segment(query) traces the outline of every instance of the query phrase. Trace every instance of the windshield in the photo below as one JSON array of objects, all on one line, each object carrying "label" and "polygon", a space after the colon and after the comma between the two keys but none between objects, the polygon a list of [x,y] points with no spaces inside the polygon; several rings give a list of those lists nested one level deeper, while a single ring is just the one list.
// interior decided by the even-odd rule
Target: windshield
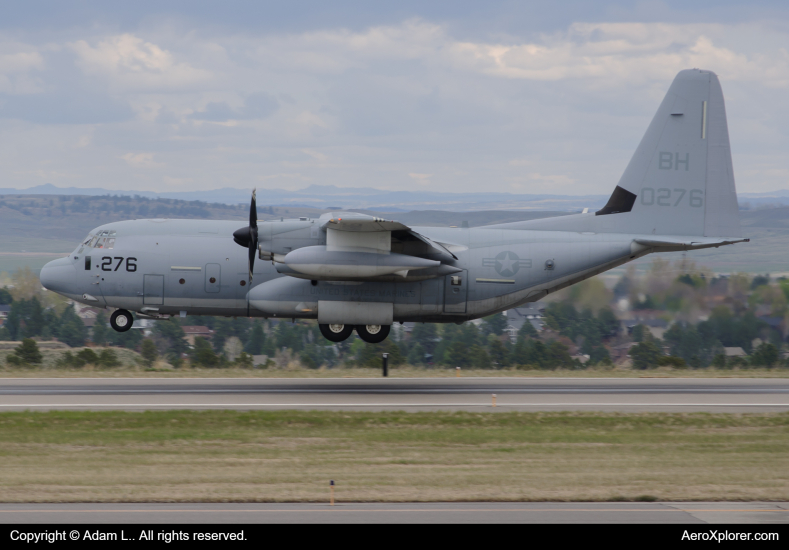
[{"label": "windshield", "polygon": [[116,232],[115,230],[104,230],[97,233],[90,242],[90,246],[94,248],[105,249],[110,249],[114,248]]},{"label": "windshield", "polygon": [[110,249],[114,248],[116,237],[116,230],[102,230],[95,233],[90,233],[82,242],[77,253],[81,253],[85,247],[89,248]]}]

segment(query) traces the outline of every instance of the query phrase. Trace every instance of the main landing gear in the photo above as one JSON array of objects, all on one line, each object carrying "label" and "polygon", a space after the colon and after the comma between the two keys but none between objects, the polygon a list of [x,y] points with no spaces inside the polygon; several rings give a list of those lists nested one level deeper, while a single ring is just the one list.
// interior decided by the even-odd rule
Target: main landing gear
[{"label": "main landing gear", "polygon": [[132,328],[133,318],[129,311],[122,309],[118,309],[112,313],[110,320],[110,324],[113,329],[118,332],[125,332]]},{"label": "main landing gear", "polygon": [[383,341],[388,337],[390,330],[390,325],[357,325],[355,328],[360,338],[364,341],[370,343],[379,343]]},{"label": "main landing gear", "polygon": [[335,324],[320,324],[319,328],[323,336],[328,340],[332,342],[341,342],[347,339],[351,334],[353,330],[353,325]]},{"label": "main landing gear", "polygon": [[391,327],[388,325],[359,325],[327,324],[320,324],[319,327],[323,336],[330,341],[335,342],[340,342],[345,340],[350,336],[354,329],[362,340],[369,343],[379,343],[383,341],[388,337]]}]

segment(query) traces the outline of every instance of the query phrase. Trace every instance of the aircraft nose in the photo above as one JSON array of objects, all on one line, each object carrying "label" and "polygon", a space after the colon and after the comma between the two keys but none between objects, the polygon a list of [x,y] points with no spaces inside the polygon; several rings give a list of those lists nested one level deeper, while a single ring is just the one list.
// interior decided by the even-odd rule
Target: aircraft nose
[{"label": "aircraft nose", "polygon": [[76,270],[70,257],[56,259],[46,264],[42,269],[40,273],[40,281],[42,285],[49,290],[62,294],[76,294]]}]

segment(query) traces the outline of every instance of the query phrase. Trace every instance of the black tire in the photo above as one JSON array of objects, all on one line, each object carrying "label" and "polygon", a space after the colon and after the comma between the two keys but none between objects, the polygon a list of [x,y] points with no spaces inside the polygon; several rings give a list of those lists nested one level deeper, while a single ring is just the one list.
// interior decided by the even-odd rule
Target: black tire
[{"label": "black tire", "polygon": [[360,338],[367,343],[379,343],[385,340],[389,336],[391,325],[357,325],[355,328]]},{"label": "black tire", "polygon": [[354,328],[353,325],[325,324],[320,324],[319,328],[323,336],[328,340],[332,342],[341,342],[347,339],[352,333]]},{"label": "black tire", "polygon": [[125,332],[131,329],[133,322],[133,318],[130,312],[122,309],[119,309],[112,313],[110,320],[110,324],[113,329],[118,332]]}]

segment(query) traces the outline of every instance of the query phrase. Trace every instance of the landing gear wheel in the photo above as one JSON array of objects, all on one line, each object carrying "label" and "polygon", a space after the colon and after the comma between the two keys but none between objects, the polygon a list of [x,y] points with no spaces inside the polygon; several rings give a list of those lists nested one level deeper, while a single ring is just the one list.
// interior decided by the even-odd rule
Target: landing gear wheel
[{"label": "landing gear wheel", "polygon": [[129,311],[123,309],[119,309],[111,314],[110,321],[111,327],[118,332],[125,332],[132,328],[133,318]]},{"label": "landing gear wheel", "polygon": [[388,337],[390,330],[390,325],[357,325],[355,328],[360,338],[367,343],[379,343],[383,341]]},{"label": "landing gear wheel", "polygon": [[334,324],[320,324],[319,328],[323,336],[328,340],[332,342],[341,342],[347,339],[351,334],[354,328],[352,325]]}]

